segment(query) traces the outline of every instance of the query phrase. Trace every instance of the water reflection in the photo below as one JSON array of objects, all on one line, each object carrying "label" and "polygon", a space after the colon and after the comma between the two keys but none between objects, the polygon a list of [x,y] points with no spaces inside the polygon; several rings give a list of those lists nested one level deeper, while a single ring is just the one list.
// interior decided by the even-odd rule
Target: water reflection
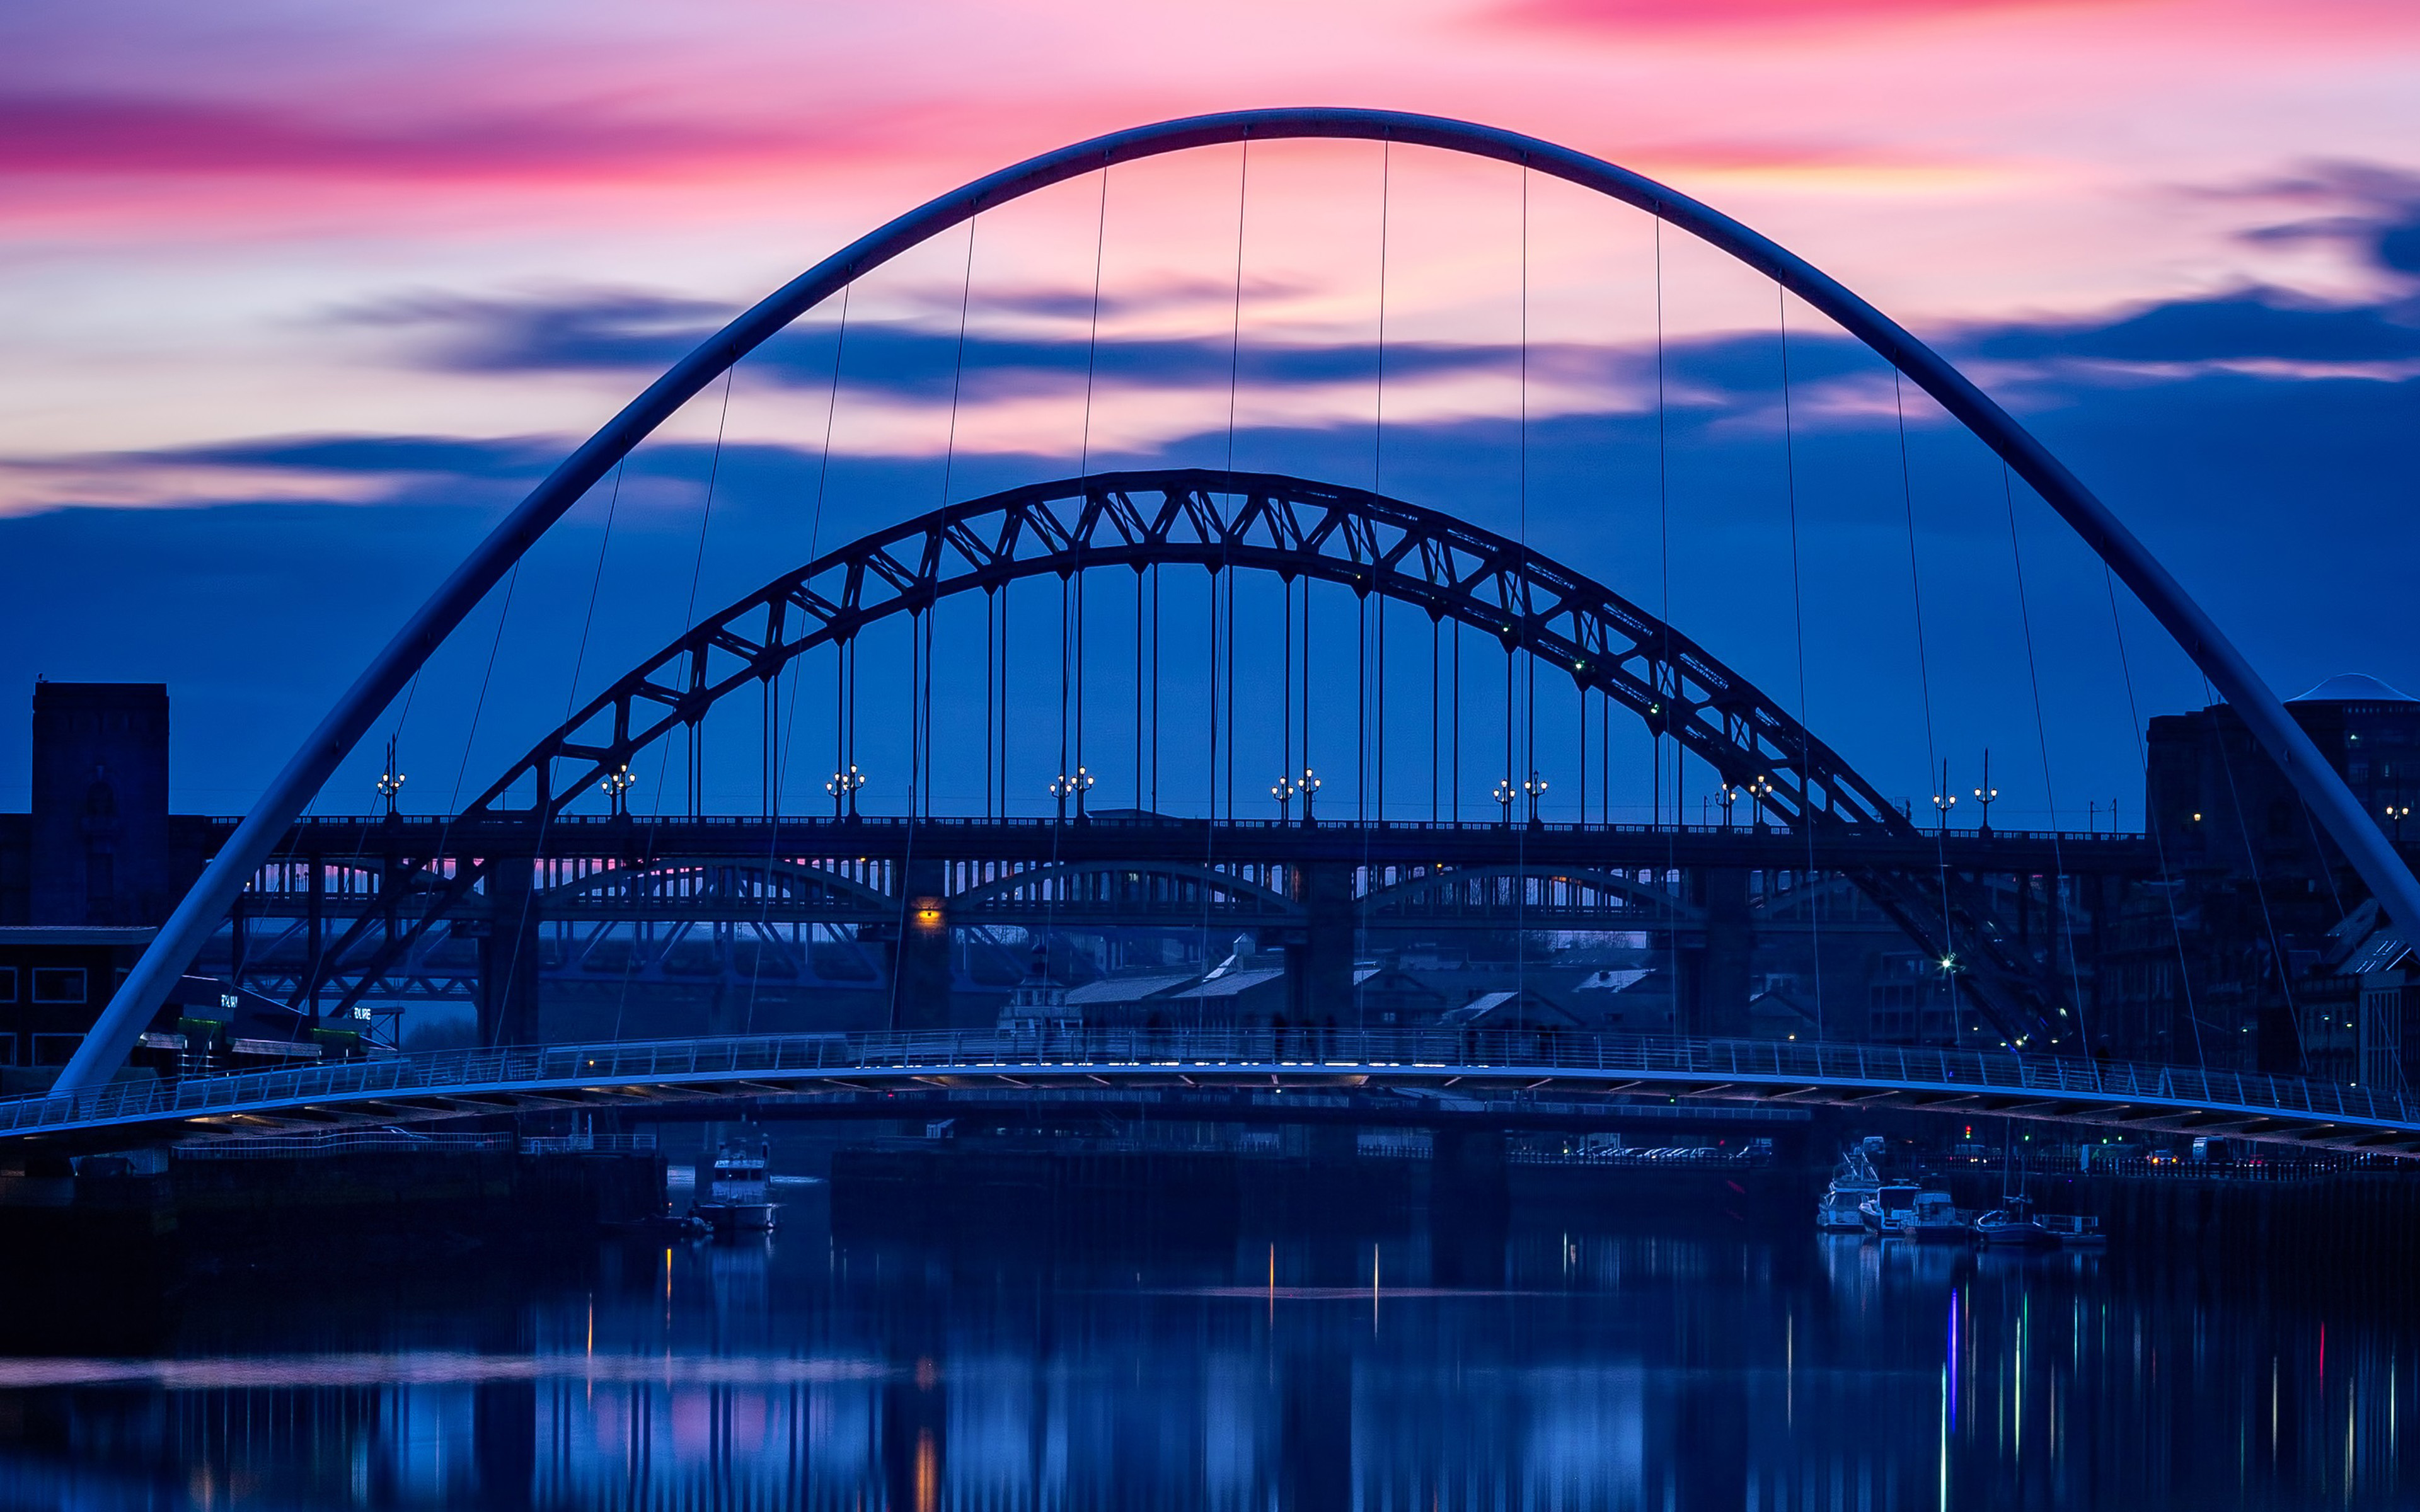
[{"label": "water reflection", "polygon": [[350,1276],[200,1276],[150,1354],[80,1352],[0,1359],[0,1501],[93,1507],[1184,1507],[1897,1508],[2401,1505],[2413,1483],[2397,1439],[2409,1328],[2399,1310],[2324,1300],[2324,1288],[2231,1270],[2226,1253],[2021,1257],[1792,1232],[1619,1232],[1580,1213],[1456,1226],[1274,1222],[1250,1234],[974,1243],[835,1235],[812,1203],[792,1204],[778,1238],[696,1247],[607,1246],[551,1269],[475,1259]]}]

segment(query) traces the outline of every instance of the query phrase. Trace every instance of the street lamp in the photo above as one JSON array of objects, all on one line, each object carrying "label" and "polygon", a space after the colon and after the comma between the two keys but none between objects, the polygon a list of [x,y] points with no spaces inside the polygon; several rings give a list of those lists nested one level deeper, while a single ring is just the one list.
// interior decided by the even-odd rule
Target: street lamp
[{"label": "street lamp", "polygon": [[1528,799],[1528,823],[1531,828],[1541,827],[1539,809],[1540,801],[1548,789],[1548,782],[1533,769],[1528,778],[1522,785],[1522,792]]},{"label": "street lamp", "polygon": [[2383,812],[2386,819],[2392,822],[2395,827],[2394,838],[2399,843],[2401,837],[2400,831],[2403,821],[2412,815],[2413,809],[2407,803],[2399,804],[2390,801],[2384,808]]},{"label": "street lamp", "polygon": [[[1999,796],[1998,789],[1990,785],[1989,771],[1989,752],[1986,747],[1983,755],[1983,785],[1973,790],[1974,795],[1982,809],[1982,818],[1979,825],[1979,833],[1986,835],[1990,834],[1989,808]],[[1947,787],[1946,763],[1944,787]]]},{"label": "street lamp", "polygon": [[1724,813],[1723,826],[1727,831],[1732,827],[1732,810],[1735,802],[1745,795],[1745,789],[1724,782],[1717,790],[1717,801]]},{"label": "street lamp", "polygon": [[1083,766],[1079,765],[1072,775],[1063,773],[1053,779],[1047,788],[1056,801],[1058,819],[1063,823],[1067,817],[1067,803],[1071,796],[1076,802],[1078,822],[1085,822],[1084,796],[1096,783],[1096,779]]},{"label": "street lamp", "polygon": [[1311,768],[1306,766],[1295,788],[1305,805],[1304,823],[1307,827],[1313,823],[1313,807],[1315,795],[1322,785]]},{"label": "street lamp", "polygon": [[858,766],[851,763],[845,770],[836,771],[824,786],[835,804],[834,816],[836,820],[845,817],[852,820],[858,817],[857,794],[865,784],[866,779]]},{"label": "street lamp", "polygon": [[1500,807],[1500,823],[1510,827],[1510,810],[1520,791],[1508,776],[1499,779],[1490,795]]},{"label": "street lamp", "polygon": [[392,735],[386,744],[385,760],[382,773],[376,782],[376,789],[384,802],[384,812],[389,819],[396,816],[398,796],[407,778],[396,770],[396,741]]},{"label": "street lamp", "polygon": [[599,787],[608,796],[612,814],[615,817],[628,817],[628,794],[637,780],[626,763],[600,780]]},{"label": "street lamp", "polygon": [[1948,777],[1949,764],[1946,758],[1942,764],[1941,791],[1932,795],[1932,800],[1939,816],[1938,829],[1946,834],[1950,811],[1958,800],[1957,795],[1948,791]]},{"label": "street lamp", "polygon": [[1769,776],[1760,774],[1752,778],[1746,788],[1747,795],[1753,801],[1753,822],[1761,830],[1765,823],[1766,806],[1776,790]]}]

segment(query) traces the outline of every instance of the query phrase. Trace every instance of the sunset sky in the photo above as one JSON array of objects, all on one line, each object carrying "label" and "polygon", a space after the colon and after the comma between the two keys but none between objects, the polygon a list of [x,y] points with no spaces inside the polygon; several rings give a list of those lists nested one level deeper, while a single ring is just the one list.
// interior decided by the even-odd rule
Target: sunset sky
[{"label": "sunset sky", "polygon": [[[983,172],[1088,134],[1187,113],[1283,103],[1380,106],[1461,116],[1549,137],[1666,180],[1770,234],[1937,343],[2039,431],[2168,562],[2284,694],[2352,670],[2420,689],[2408,589],[2420,539],[2420,7],[2390,1],[1538,0],[1216,5],[431,2],[406,8],[233,0],[209,7],[94,0],[0,10],[0,674],[172,684],[178,808],[235,812],[410,609],[525,486],[716,323],[866,228]],[[845,369],[830,397],[836,311],[815,311],[642,453],[603,585],[609,628],[580,635],[600,538],[589,505],[533,564],[510,638],[478,616],[429,677],[422,804],[500,766],[592,687],[709,609],[805,555],[954,496],[1111,464],[1236,460],[1386,489],[1513,530],[1652,605],[1653,337],[1666,325],[1674,620],[1776,692],[1799,693],[1777,477],[1802,487],[1808,721],[1891,793],[1922,792],[1931,751],[1993,749],[2030,810],[2072,811],[2140,789],[2128,725],[2204,698],[2131,604],[2121,665],[2098,570],[2024,499],[2029,625],[2010,596],[2009,526],[1996,474],[1923,403],[1910,404],[1912,508],[1926,549],[1934,723],[1922,733],[1910,632],[1869,587],[1908,563],[1890,374],[1792,306],[1792,432],[1781,430],[1772,287],[1666,234],[1660,299],[1651,223],[1556,184],[1528,189],[1525,390],[1522,184],[1512,169],[1355,143],[1255,149],[1237,310],[1236,153],[1216,148],[1064,186],[924,247],[854,290]],[[0,726],[0,808],[25,801],[23,706]],[[829,431],[834,514],[801,517]],[[700,548],[701,481],[713,464],[728,500]],[[1384,456],[1373,447],[1380,315],[1388,357]],[[324,809],[364,810],[366,782],[350,768]],[[493,683],[471,760],[457,723]],[[1229,339],[1245,347],[1229,437]]]}]

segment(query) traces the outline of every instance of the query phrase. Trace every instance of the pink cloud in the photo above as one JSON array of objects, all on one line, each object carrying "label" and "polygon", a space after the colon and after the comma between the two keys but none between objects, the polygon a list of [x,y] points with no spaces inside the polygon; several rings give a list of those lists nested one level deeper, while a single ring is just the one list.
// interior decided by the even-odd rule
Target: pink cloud
[{"label": "pink cloud", "polygon": [[1699,31],[1742,27],[1829,27],[1881,24],[2001,13],[2079,8],[2077,0],[1527,0],[1510,8],[1510,15],[1522,20],[1593,29]]},{"label": "pink cloud", "polygon": [[722,162],[797,150],[801,134],[722,130],[692,122],[642,123],[566,111],[520,115],[481,114],[381,130],[344,125],[299,112],[171,100],[19,97],[0,100],[0,174],[220,174],[434,178],[546,177],[657,173],[704,161]]}]

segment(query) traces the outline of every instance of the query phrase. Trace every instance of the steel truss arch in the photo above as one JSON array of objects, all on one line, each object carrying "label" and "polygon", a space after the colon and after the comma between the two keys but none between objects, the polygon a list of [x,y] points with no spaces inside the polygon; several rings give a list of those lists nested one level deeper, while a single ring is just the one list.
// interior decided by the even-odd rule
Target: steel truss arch
[{"label": "steel truss arch", "polygon": [[126,978],[55,1084],[60,1092],[91,1092],[113,1076],[167,994],[291,823],[404,685],[532,545],[641,440],[744,356],[842,286],[984,210],[1115,163],[1250,139],[1345,138],[1423,146],[1520,165],[1637,207],[1776,280],[1890,363],[1993,450],[2101,556],[2212,682],[2335,841],[2388,915],[2407,928],[2420,927],[2420,883],[2242,653],[2123,523],[2047,449],[1953,365],[1872,305],[1793,253],[1706,205],[1611,162],[1535,137],[1444,117],[1354,108],[1268,108],[1182,118],[1111,133],[1030,158],[929,201],[827,257],[737,317],[681,360],[561,463],[480,543],[376,656],[273,779]]},{"label": "steel truss arch", "polygon": [[648,746],[700,722],[717,702],[776,677],[796,658],[900,615],[920,616],[946,597],[1102,568],[1184,565],[1313,579],[1412,605],[1555,665],[1581,687],[1612,699],[1740,787],[1757,781],[1756,814],[1795,825],[1914,833],[1907,819],[1779,704],[1683,633],[1566,564],[1450,515],[1359,489],[1274,474],[1169,470],[1105,473],[1018,487],[939,509],[835,548],[706,618],[603,690],[508,768],[463,811],[474,823],[528,793],[527,813],[549,819],[581,800]]},{"label": "steel truss arch", "polygon": [[[552,820],[653,744],[697,725],[720,701],[761,687],[800,656],[900,615],[922,616],[948,597],[1092,570],[1181,565],[1321,580],[1412,605],[1559,667],[1581,687],[1604,694],[1713,767],[1725,782],[1756,793],[1754,814],[1823,834],[1915,834],[1911,822],[1777,702],[1684,634],[1570,566],[1452,516],[1360,489],[1275,474],[1154,469],[1026,486],[940,508],[844,545],[709,615],[603,690],[508,768],[463,813],[468,824],[501,811],[519,791],[530,795],[520,817]],[[1994,927],[1968,879],[1860,870],[1850,874],[1885,914],[1937,959],[1960,963],[1968,993],[2012,1043],[2063,1040],[2061,992]]]}]

